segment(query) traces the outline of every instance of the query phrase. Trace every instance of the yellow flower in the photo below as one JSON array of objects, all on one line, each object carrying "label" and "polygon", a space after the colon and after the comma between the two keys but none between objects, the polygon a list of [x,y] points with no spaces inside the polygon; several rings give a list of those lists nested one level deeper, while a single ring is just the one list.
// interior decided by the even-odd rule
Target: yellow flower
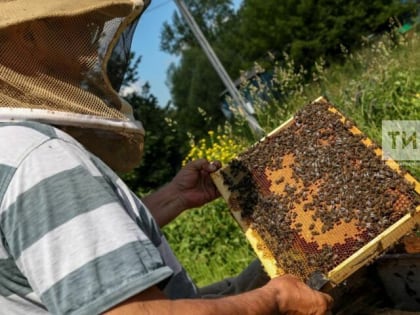
[{"label": "yellow flower", "polygon": [[201,139],[197,142],[192,141],[190,150],[183,162],[184,166],[188,161],[199,158],[206,158],[209,160],[220,160],[224,164],[228,163],[232,159],[241,151],[245,148],[243,145],[234,142],[229,135],[225,134],[218,134],[216,135],[214,131],[210,130],[208,133],[209,137],[206,139]]}]

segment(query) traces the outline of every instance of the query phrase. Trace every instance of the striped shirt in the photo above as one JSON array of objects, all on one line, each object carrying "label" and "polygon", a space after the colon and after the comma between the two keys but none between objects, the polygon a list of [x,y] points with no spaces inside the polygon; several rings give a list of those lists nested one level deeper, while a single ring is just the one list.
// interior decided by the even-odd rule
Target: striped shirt
[{"label": "striped shirt", "polygon": [[0,315],[72,314],[76,315],[100,313],[153,285],[158,285],[169,298],[196,297],[196,288],[176,259],[151,215],[142,203],[106,165],[82,147],[77,141],[62,131],[47,125],[34,122],[0,123]]}]

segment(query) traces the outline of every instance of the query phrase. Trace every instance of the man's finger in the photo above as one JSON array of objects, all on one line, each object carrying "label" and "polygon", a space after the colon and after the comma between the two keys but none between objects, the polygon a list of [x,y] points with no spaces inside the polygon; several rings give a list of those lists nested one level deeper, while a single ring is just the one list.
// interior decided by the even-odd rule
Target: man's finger
[{"label": "man's finger", "polygon": [[333,303],[334,302],[333,298],[329,295],[325,293],[320,292],[325,296],[327,303],[327,309],[330,310],[332,309]]},{"label": "man's finger", "polygon": [[214,172],[218,170],[220,167],[221,169],[221,163],[218,161],[213,161],[203,165],[205,170],[209,172]]}]

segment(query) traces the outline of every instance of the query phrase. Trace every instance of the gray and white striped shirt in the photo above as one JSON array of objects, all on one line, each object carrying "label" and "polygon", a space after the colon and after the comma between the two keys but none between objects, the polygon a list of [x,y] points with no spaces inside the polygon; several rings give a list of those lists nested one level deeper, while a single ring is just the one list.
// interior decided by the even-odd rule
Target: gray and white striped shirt
[{"label": "gray and white striped shirt", "polygon": [[193,297],[197,294],[196,288],[174,256],[157,225],[143,204],[105,164],[86,150],[69,135],[50,126],[34,122],[0,123],[0,315],[67,314],[77,315],[88,314],[98,314],[153,285],[159,285],[169,298]]}]

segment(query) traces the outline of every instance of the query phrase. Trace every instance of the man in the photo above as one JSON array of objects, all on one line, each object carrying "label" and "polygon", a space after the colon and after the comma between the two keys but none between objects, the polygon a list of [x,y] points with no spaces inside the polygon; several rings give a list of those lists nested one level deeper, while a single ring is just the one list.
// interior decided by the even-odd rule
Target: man
[{"label": "man", "polygon": [[130,40],[137,18],[146,6],[141,0],[103,0],[39,1],[12,0],[0,2],[0,271],[0,314],[163,314],[323,314],[332,302],[329,296],[311,289],[293,276],[288,275],[274,279],[262,286],[249,284],[247,289],[257,288],[248,292],[232,295],[243,289],[243,279],[250,279],[248,270],[239,286],[232,280],[201,290],[197,289],[171,251],[159,228],[188,208],[200,206],[219,196],[208,174],[220,168],[220,163],[197,160],[184,167],[170,183],[140,201],[113,171],[126,171],[139,163],[144,132],[140,123],[133,119],[129,105],[115,93],[121,83]]}]

